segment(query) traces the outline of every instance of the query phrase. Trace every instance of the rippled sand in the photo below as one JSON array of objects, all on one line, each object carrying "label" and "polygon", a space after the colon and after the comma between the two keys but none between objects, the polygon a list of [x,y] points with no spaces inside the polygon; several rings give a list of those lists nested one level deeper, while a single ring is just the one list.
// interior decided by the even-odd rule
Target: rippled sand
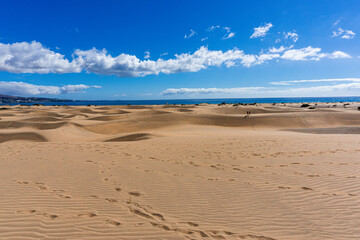
[{"label": "rippled sand", "polygon": [[[331,103],[320,105],[315,109],[300,108],[301,104],[242,106],[225,105],[175,106],[10,107],[0,111],[0,239],[242,239],[360,239],[360,113],[357,102],[345,107],[341,104],[334,108]],[[247,111],[251,111],[250,117],[245,117]]]}]

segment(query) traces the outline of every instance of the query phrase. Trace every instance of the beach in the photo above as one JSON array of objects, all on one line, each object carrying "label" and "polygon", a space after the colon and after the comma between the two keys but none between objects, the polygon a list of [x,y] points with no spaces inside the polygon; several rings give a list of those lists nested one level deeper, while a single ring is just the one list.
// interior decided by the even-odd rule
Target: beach
[{"label": "beach", "polygon": [[0,239],[260,239],[264,240],[283,239],[360,239],[360,118],[359,103],[330,103],[321,103],[227,104],[88,106],[0,106]]}]

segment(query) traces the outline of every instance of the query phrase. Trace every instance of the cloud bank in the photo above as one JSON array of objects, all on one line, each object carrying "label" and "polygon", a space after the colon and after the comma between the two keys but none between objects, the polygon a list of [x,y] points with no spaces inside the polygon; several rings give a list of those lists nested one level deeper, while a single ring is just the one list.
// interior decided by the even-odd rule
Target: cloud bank
[{"label": "cloud bank", "polygon": [[170,96],[174,96],[179,95],[183,96],[200,95],[212,95],[221,94],[222,96],[227,95],[227,97],[252,97],[256,96],[267,97],[274,97],[278,96],[285,97],[299,97],[314,96],[314,94],[318,96],[340,96],[351,95],[354,93],[359,91],[360,87],[360,82],[354,82],[352,83],[347,83],[331,85],[315,86],[310,87],[286,88],[264,87],[252,87],[230,88],[171,88],[167,89],[160,93],[161,95]]},{"label": "cloud bank", "polygon": [[[78,49],[74,51],[72,60],[68,60],[62,55],[46,48],[40,43],[34,41],[30,43],[25,42],[9,44],[0,44],[0,71],[5,71],[13,73],[78,73],[84,71],[91,73],[106,75],[115,75],[119,77],[137,77],[158,74],[162,73],[167,74],[171,74],[183,72],[195,72],[212,67],[224,67],[240,66],[249,67],[267,62],[271,60],[280,59],[295,61],[306,61],[313,60],[317,61],[326,58],[332,59],[343,58],[350,58],[350,55],[341,51],[335,51],[331,53],[325,53],[319,48],[309,47],[297,49],[281,48],[277,49],[273,48],[267,52],[263,52],[258,54],[247,54],[242,50],[235,48],[227,51],[215,50],[210,50],[206,47],[202,46],[192,54],[188,53],[176,54],[175,57],[165,60],[161,58],[154,60],[147,59],[141,60],[136,56],[123,53],[117,56],[111,56],[105,49],[99,50],[94,48],[89,50],[82,50]],[[145,57],[150,56],[145,53]]]},{"label": "cloud bank", "polygon": [[275,85],[289,85],[299,83],[306,83],[323,82],[360,82],[360,78],[336,78],[332,79],[322,79],[304,80],[296,80],[286,81],[270,82],[270,84]]},{"label": "cloud bank", "polygon": [[245,87],[243,88],[183,88],[175,89],[173,88],[167,89],[160,94],[163,95],[187,95],[206,94],[224,94],[241,93],[257,91],[257,90],[264,89],[263,87]]},{"label": "cloud bank", "polygon": [[86,89],[93,88],[102,88],[99,86],[90,86],[82,84],[76,85],[66,85],[61,87],[57,86],[51,86],[37,85],[21,82],[8,82],[0,81],[0,94],[9,95],[21,96],[26,95],[40,95],[44,94],[49,95],[56,95],[61,94],[78,93],[82,92]]}]

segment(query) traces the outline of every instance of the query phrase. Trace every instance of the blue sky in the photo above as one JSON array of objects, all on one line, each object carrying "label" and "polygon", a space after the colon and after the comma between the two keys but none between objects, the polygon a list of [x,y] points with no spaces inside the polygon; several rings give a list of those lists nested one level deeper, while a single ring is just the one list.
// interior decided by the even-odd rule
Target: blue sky
[{"label": "blue sky", "polygon": [[334,96],[360,96],[360,1],[170,1],[104,1],[0,1],[0,94],[24,96],[39,96],[74,99],[160,99],[183,98],[263,97]]}]

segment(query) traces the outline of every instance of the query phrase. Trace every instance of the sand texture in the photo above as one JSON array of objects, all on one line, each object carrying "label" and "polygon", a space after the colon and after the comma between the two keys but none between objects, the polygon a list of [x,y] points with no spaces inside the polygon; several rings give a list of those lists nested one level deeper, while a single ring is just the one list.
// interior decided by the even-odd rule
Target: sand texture
[{"label": "sand texture", "polygon": [[[247,239],[251,240],[296,239],[360,239],[360,113],[357,103],[318,103],[313,110],[300,104],[214,105],[207,104],[180,106],[58,106],[1,106],[0,114],[0,239],[188,239]],[[247,110],[252,113],[245,118]]]}]

